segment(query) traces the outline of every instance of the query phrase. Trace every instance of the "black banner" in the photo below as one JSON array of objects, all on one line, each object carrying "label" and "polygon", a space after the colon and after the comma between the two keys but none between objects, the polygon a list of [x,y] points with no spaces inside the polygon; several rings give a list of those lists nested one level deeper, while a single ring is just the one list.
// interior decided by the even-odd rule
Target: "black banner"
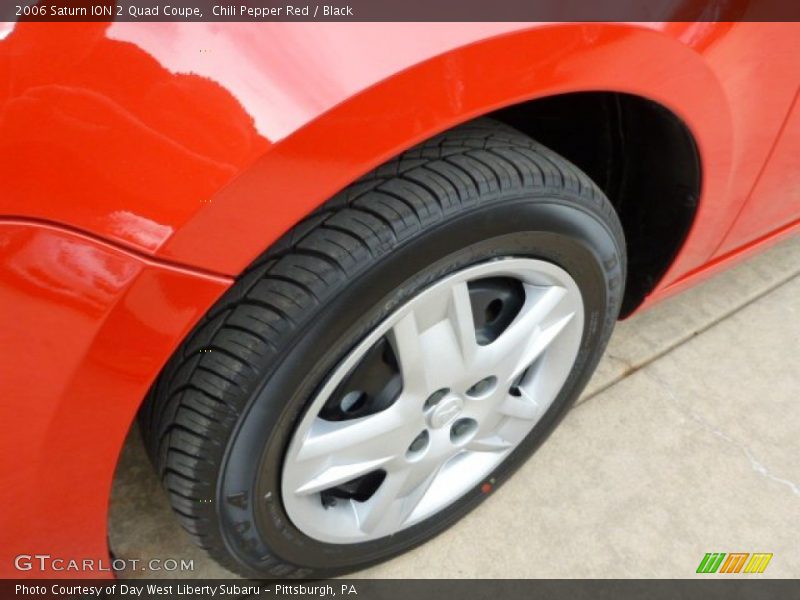
[{"label": "black banner", "polygon": [[775,600],[800,597],[800,580],[758,580],[746,575],[725,579],[712,575],[708,579],[686,580],[356,580],[300,581],[192,580],[0,580],[0,597],[4,599],[15,598],[102,598],[118,600],[197,600],[211,598],[227,599],[326,600],[561,600],[639,600],[735,600],[742,599]]},{"label": "black banner", "polygon": [[291,21],[379,21],[476,22],[506,21],[519,22],[677,21],[711,22],[724,21],[800,21],[800,1],[796,0],[428,0],[327,0],[319,3],[300,0],[3,0],[0,9],[0,21],[143,21],[203,22],[216,21],[258,22]]}]

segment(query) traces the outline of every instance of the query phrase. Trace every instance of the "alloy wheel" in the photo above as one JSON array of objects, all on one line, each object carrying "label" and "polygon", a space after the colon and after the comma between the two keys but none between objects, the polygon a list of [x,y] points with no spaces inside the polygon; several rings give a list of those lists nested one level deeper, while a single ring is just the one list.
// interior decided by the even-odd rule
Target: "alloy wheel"
[{"label": "alloy wheel", "polygon": [[285,510],[296,527],[312,538],[329,543],[359,543],[394,534],[438,513],[477,485],[489,486],[485,479],[528,436],[556,398],[575,362],[583,331],[583,301],[577,285],[564,269],[543,260],[508,257],[468,267],[448,276],[418,293],[375,328],[336,368],[313,399],[290,441],[282,471],[282,497]]}]

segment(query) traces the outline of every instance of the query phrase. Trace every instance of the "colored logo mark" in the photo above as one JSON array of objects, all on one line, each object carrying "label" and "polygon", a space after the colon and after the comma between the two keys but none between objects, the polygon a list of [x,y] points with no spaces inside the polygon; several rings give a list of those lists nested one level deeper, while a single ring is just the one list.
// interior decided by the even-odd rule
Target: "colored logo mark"
[{"label": "colored logo mark", "polygon": [[721,573],[732,574],[745,573],[750,574],[763,573],[774,555],[770,553],[706,553],[696,570],[697,573]]}]

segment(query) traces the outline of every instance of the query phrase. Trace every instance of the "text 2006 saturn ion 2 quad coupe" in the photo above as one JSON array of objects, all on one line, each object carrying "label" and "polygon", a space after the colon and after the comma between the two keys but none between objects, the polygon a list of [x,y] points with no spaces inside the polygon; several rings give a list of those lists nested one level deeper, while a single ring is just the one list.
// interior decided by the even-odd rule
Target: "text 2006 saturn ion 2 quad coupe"
[{"label": "text 2006 saturn ion 2 quad coupe", "polygon": [[792,23],[686,22],[634,24],[4,23],[0,43],[0,424],[2,572],[17,576],[12,557],[21,551],[75,559],[108,559],[106,524],[111,480],[125,435],[136,418],[153,463],[188,534],[222,564],[245,576],[326,576],[363,567],[421,544],[475,508],[543,442],[591,376],[617,319],[687,287],[799,228],[800,222],[800,25]]}]

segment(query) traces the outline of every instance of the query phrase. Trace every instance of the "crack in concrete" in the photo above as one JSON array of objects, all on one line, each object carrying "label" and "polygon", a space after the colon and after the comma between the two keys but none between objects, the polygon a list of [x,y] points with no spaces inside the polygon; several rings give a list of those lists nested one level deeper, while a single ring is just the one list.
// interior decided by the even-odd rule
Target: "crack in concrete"
[{"label": "crack in concrete", "polygon": [[619,356],[612,357],[626,368],[623,371],[589,394],[581,397],[575,402],[575,407],[583,405],[637,372],[647,367],[663,357],[669,354],[691,340],[711,329],[778,289],[791,282],[800,275],[800,271],[793,271],[791,274],[773,283],[753,296],[746,299],[735,307],[719,315],[703,325],[696,327],[670,344],[640,362],[631,362]]},{"label": "crack in concrete", "polygon": [[745,444],[737,440],[700,414],[695,411],[688,405],[680,401],[668,383],[648,370],[642,370],[643,374],[662,388],[668,395],[674,405],[680,409],[682,413],[687,415],[707,431],[742,452],[749,461],[751,466],[754,471],[772,481],[788,487],[795,495],[800,496],[800,485],[790,480],[774,475],[753,453]]}]

